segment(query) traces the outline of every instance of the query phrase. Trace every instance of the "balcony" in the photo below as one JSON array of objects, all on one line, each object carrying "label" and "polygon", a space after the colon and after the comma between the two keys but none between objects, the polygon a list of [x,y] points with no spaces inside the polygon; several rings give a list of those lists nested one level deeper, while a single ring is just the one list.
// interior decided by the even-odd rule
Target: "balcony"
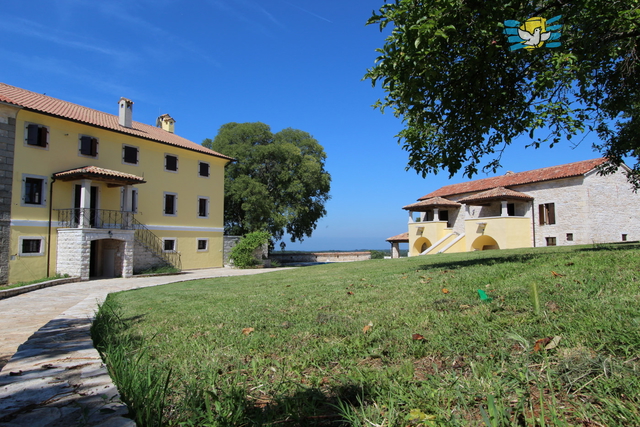
[{"label": "balcony", "polygon": [[83,228],[106,229],[110,229],[131,230],[135,229],[133,213],[116,210],[75,208],[71,209],[56,209],[58,216],[58,228]]}]

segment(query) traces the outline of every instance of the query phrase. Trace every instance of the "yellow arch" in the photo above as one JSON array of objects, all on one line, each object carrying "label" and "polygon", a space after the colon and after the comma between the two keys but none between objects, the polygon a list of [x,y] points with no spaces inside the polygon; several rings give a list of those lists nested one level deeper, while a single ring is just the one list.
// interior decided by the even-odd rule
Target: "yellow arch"
[{"label": "yellow arch", "polygon": [[501,249],[496,241],[496,240],[491,237],[486,235],[482,235],[475,239],[472,245],[472,250],[480,250]]},{"label": "yellow arch", "polygon": [[433,245],[432,244],[427,238],[421,237],[415,241],[413,246],[414,252],[418,255],[423,252],[429,247]]}]

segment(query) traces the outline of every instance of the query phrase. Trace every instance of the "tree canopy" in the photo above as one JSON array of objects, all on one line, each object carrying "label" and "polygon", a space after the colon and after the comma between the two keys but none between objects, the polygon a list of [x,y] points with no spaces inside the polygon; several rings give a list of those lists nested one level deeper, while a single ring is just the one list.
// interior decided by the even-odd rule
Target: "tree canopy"
[{"label": "tree canopy", "polygon": [[[501,152],[517,137],[528,134],[532,145],[565,143],[576,144],[585,132],[595,132],[600,142],[594,148],[610,159],[604,172],[615,170],[627,155],[635,161],[628,179],[639,187],[640,107],[638,48],[640,33],[640,6],[636,0],[544,0],[534,1],[516,0],[494,1],[468,0],[397,0],[385,4],[368,20],[368,24],[378,24],[381,30],[393,26],[375,63],[364,76],[375,85],[380,84],[387,94],[374,105],[382,110],[388,107],[405,123],[397,137],[409,154],[409,167],[424,175],[446,169],[451,175],[461,170],[470,178],[481,168],[485,171],[495,171],[500,165]],[[511,50],[504,22],[510,20],[524,22],[533,17],[553,18],[558,16],[561,25],[560,47]]]},{"label": "tree canopy", "polygon": [[301,241],[306,237],[310,237],[319,219],[326,214],[325,204],[330,198],[330,174],[324,169],[326,157],[323,147],[307,132],[289,128],[273,134],[269,126],[263,123],[228,123],[222,126],[214,139],[205,139],[202,145],[220,153],[234,157],[237,161],[226,166],[225,179],[225,205],[224,210],[225,232],[236,236],[258,231],[268,231],[275,240],[282,240],[285,233],[290,234],[292,242]]}]

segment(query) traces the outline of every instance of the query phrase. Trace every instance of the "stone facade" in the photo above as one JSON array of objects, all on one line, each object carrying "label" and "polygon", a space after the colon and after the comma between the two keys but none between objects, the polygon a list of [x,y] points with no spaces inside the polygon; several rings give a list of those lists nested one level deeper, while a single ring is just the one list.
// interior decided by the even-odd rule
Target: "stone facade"
[{"label": "stone facade", "polygon": [[148,249],[137,241],[135,241],[134,246],[133,271],[136,274],[148,270],[161,267],[167,265],[166,261]]},{"label": "stone facade", "polygon": [[12,194],[14,149],[16,118],[18,108],[3,104],[0,104],[0,285],[8,283],[9,273],[10,239],[11,202]]},{"label": "stone facade", "polygon": [[67,274],[73,277],[79,277],[83,280],[89,280],[91,271],[92,247],[92,241],[96,242],[93,249],[95,275],[110,277],[114,276],[129,277],[133,276],[134,230],[112,230],[96,229],[70,228],[58,230],[57,273],[62,274]]}]

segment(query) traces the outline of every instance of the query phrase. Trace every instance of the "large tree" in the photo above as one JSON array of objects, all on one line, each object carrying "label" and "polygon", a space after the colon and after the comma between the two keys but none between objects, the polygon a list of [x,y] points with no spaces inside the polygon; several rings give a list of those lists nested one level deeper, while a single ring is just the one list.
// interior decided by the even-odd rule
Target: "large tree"
[{"label": "large tree", "polygon": [[326,156],[322,146],[307,132],[289,128],[273,134],[267,124],[257,123],[228,123],[222,126],[214,139],[205,139],[201,145],[235,158],[236,162],[227,165],[225,176],[225,205],[224,209],[225,233],[235,235],[243,235],[255,231],[268,231],[275,240],[281,240],[286,232],[293,241],[301,241],[306,237],[310,237],[319,219],[326,215],[325,202],[329,200],[330,174],[324,169]]},{"label": "large tree", "polygon": [[[601,141],[594,147],[611,160],[607,171],[612,171],[628,155],[636,162],[628,179],[638,186],[640,134],[640,82],[639,69],[640,7],[637,0],[542,0],[536,1],[514,0],[493,1],[475,0],[397,0],[384,4],[367,22],[392,29],[374,65],[365,75],[375,85],[379,83],[387,95],[375,104],[383,111],[387,107],[404,120],[404,128],[398,135],[399,141],[410,154],[408,166],[424,175],[444,169],[452,175],[460,170],[470,177],[480,170],[494,171],[499,167],[501,153],[517,136],[528,135],[532,146],[551,145],[576,137],[569,144],[580,143],[585,132],[595,132]],[[552,18],[562,16],[556,23],[562,24],[560,47],[511,50],[504,22],[510,20],[523,22],[532,17]]]}]

